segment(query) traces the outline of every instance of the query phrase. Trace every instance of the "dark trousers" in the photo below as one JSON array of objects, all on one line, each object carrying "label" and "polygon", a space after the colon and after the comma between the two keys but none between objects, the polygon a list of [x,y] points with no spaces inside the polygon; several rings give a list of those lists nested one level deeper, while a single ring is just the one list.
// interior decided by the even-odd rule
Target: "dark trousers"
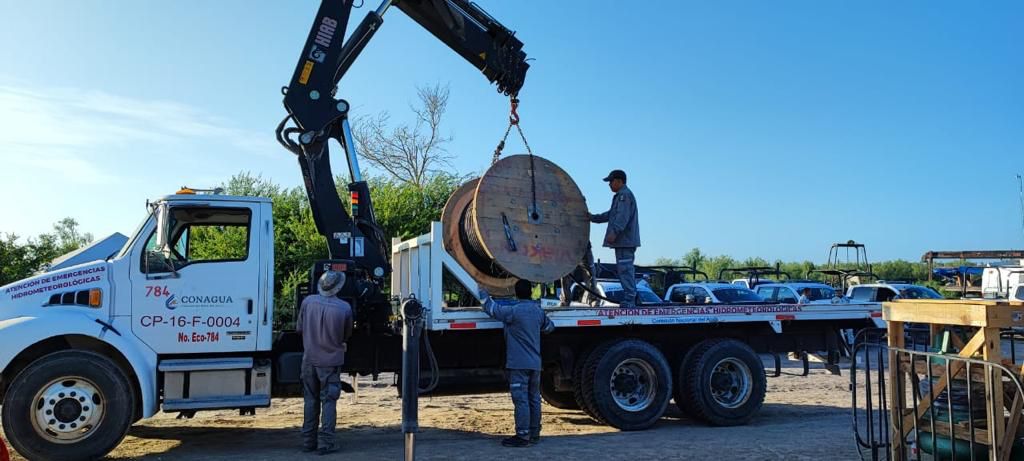
[{"label": "dark trousers", "polygon": [[633,308],[636,304],[636,283],[634,262],[636,247],[626,247],[624,248],[615,248],[616,266],[617,271],[623,292],[623,298],[620,307],[625,308]]},{"label": "dark trousers", "polygon": [[335,434],[337,410],[337,402],[341,392],[340,367],[316,367],[303,362],[301,370],[301,377],[303,385],[304,409],[304,416],[302,429],[303,445],[308,448],[334,449],[335,445]]},{"label": "dark trousers", "polygon": [[509,369],[509,375],[510,391],[515,410],[514,415],[516,436],[526,439],[532,436],[539,436],[541,429],[541,418],[540,371],[525,369]]}]

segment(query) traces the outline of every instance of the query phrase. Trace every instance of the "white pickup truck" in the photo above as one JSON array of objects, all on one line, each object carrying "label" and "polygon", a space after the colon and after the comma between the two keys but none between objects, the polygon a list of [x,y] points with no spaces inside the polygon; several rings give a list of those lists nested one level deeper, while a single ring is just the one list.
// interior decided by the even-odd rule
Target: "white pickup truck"
[{"label": "white pickup truck", "polygon": [[[160,199],[121,251],[112,257],[31,277],[0,288],[0,392],[3,428],[14,449],[29,459],[95,459],[119,444],[133,422],[162,410],[177,412],[230,408],[249,409],[271,405],[271,397],[297,395],[301,342],[294,331],[274,331],[274,226],[269,199],[215,195],[172,195]],[[811,305],[769,304],[689,305],[661,302],[626,309],[581,305],[547,308],[557,330],[543,339],[544,397],[556,406],[580,408],[599,421],[626,430],[645,429],[660,418],[673,395],[678,406],[700,419],[716,425],[743,424],[756,414],[765,396],[765,374],[756,352],[784,352],[803,349],[826,350],[835,346],[823,330],[884,325],[878,304]],[[461,292],[476,293],[476,284],[443,248],[441,223],[434,223],[430,233],[411,240],[392,244],[391,294],[404,299],[414,295],[423,304],[427,337],[432,343],[438,370],[470,382],[473,371],[501,369],[503,351],[501,323],[488,318],[474,302],[454,303],[450,287],[459,286]],[[346,368],[350,373],[373,374],[400,369],[401,336],[392,330],[374,328],[356,305],[356,332],[350,342]]]},{"label": "white pickup truck", "polygon": [[983,269],[982,278],[982,297],[990,299],[999,298],[1003,299],[1024,300],[1024,259],[1015,264],[994,264]]}]

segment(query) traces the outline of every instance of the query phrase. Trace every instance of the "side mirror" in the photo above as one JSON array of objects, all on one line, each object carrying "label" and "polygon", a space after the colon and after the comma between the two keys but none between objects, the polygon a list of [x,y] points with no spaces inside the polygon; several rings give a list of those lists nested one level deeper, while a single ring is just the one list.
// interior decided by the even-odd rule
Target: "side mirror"
[{"label": "side mirror", "polygon": [[169,231],[168,227],[169,221],[168,217],[169,213],[169,208],[166,203],[161,203],[156,210],[156,233],[155,250],[162,253],[169,253],[170,249],[169,236]]}]

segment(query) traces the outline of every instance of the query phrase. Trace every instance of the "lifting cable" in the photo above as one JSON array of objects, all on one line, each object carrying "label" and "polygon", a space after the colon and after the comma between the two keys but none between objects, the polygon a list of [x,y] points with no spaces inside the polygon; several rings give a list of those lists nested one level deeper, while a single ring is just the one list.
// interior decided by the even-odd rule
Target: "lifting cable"
[{"label": "lifting cable", "polygon": [[510,107],[509,124],[502,138],[499,142],[494,152],[492,160],[492,165],[496,163],[499,159],[505,146],[506,141],[513,127],[515,127],[528,153],[530,162],[529,173],[531,181],[531,208],[528,212],[532,221],[538,221],[540,217],[537,205],[536,193],[535,174],[534,155],[530,147],[520,124],[520,117],[518,113],[518,107],[520,100],[513,95],[510,99]]}]

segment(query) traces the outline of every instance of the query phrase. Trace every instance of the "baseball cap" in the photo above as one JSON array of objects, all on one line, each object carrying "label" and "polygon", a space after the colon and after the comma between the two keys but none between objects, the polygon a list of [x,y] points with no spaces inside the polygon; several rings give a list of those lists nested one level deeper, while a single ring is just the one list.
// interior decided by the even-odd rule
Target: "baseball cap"
[{"label": "baseball cap", "polygon": [[621,179],[622,181],[626,181],[626,175],[624,171],[616,169],[610,172],[607,177],[603,178],[603,181],[608,182],[614,179]]}]

